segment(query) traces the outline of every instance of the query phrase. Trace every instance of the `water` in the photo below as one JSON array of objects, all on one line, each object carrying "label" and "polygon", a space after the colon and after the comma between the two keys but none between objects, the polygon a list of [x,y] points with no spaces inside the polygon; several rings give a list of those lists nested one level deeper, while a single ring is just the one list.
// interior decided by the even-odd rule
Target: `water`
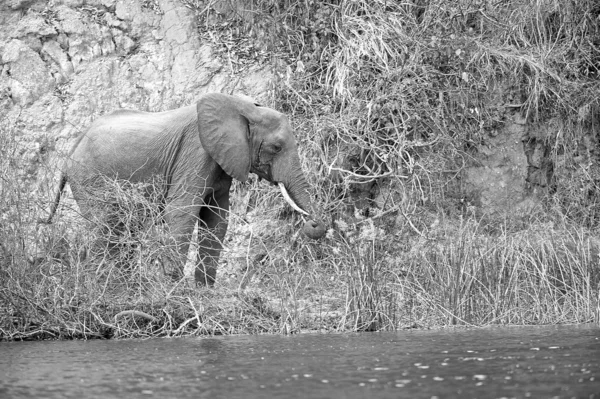
[{"label": "water", "polygon": [[0,398],[34,397],[39,398],[233,398],[274,397],[297,398],[361,398],[370,397],[393,398],[525,398],[600,398],[600,328],[596,326],[563,326],[559,327],[497,327],[471,330],[415,331],[379,333],[279,336],[246,336],[112,341],[61,341],[0,343]]}]

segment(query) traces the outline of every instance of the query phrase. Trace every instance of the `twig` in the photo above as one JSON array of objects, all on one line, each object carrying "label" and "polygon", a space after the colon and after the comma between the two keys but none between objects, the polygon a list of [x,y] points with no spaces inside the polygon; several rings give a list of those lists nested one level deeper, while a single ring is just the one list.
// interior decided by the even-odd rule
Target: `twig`
[{"label": "twig", "polygon": [[195,317],[190,318],[185,321],[174,331],[173,330],[173,335],[178,335],[180,332],[182,330],[191,322],[195,320],[197,320],[197,316],[193,316]]},{"label": "twig", "polygon": [[[384,173],[377,175],[361,175],[351,171],[341,168],[337,168],[332,165],[335,161],[330,165],[328,166],[329,172],[336,171],[348,174],[360,179],[361,179],[360,183],[365,183],[389,176],[393,174],[392,170],[391,172]],[[402,178],[408,178],[407,176],[397,175],[395,177]]]},{"label": "twig", "polygon": [[152,322],[156,322],[159,320],[158,319],[141,311],[133,310],[126,310],[118,313],[114,316],[115,321],[116,323],[117,319],[123,316],[131,316],[135,317],[136,316],[144,318],[151,321]]}]

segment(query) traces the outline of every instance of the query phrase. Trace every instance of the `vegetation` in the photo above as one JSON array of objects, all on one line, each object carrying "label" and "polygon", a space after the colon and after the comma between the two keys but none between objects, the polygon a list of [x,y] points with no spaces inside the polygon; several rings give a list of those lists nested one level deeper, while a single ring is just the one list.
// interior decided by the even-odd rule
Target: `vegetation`
[{"label": "vegetation", "polygon": [[[25,171],[17,173],[20,160],[9,124],[3,127],[0,150],[0,339],[163,336],[268,332],[389,330],[453,325],[534,324],[600,322],[600,141],[600,6],[594,1],[426,1],[398,2],[378,0],[286,1],[281,0],[220,2],[184,0],[197,14],[200,30],[238,70],[254,62],[271,62],[277,74],[271,105],[289,115],[297,131],[304,166],[330,229],[324,240],[313,243],[297,234],[302,221],[268,187],[258,182],[235,185],[228,237],[216,289],[196,289],[187,280],[175,285],[167,276],[173,252],[154,205],[135,188],[109,183],[105,194],[120,204],[119,212],[100,212],[92,226],[66,211],[51,227],[38,227],[39,196],[23,183]],[[552,121],[555,130],[526,139],[526,145],[534,140],[544,145],[547,185],[532,185],[537,205],[522,211],[497,212],[483,206],[465,184],[465,173],[475,162],[488,137],[498,135],[516,114],[535,126]],[[127,227],[114,232],[115,216]]]}]

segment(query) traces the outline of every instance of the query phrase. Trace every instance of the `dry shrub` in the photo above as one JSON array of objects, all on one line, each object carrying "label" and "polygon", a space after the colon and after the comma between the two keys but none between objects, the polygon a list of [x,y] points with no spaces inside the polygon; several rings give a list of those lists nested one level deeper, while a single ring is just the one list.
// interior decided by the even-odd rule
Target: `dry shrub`
[{"label": "dry shrub", "polygon": [[76,212],[66,212],[56,215],[54,223],[48,226],[39,226],[31,237],[38,247],[33,254],[31,246],[22,246],[16,238],[34,223],[33,219],[21,224],[13,223],[15,231],[3,230],[2,284],[0,288],[0,307],[3,311],[0,320],[0,332],[3,339],[77,338],[173,336],[193,334],[253,333],[278,331],[278,315],[260,295],[252,292],[240,292],[225,285],[214,290],[196,287],[192,277],[173,280],[173,271],[185,264],[172,242],[172,236],[162,219],[162,209],[152,194],[156,183],[140,184],[105,180],[90,192],[95,207],[83,217]]}]

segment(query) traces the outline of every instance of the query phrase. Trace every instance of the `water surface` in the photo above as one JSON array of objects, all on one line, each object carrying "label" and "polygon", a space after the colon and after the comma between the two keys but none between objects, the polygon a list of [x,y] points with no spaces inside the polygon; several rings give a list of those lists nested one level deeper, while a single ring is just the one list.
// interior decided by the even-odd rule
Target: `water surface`
[{"label": "water surface", "polygon": [[110,341],[60,341],[0,343],[0,398],[34,397],[39,398],[217,398],[285,397],[290,398],[361,398],[370,397],[393,398],[572,398],[600,398],[600,328],[596,326],[561,326],[557,327],[497,327],[467,330],[406,331],[395,333],[378,333],[278,336],[273,335]]}]

